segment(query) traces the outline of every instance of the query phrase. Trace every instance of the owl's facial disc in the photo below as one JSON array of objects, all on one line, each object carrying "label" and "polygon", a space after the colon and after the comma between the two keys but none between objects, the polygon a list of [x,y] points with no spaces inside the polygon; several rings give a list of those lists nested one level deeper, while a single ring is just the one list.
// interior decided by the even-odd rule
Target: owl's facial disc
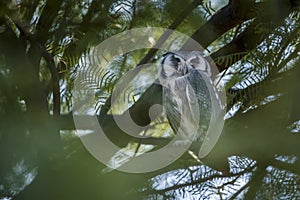
[{"label": "owl's facial disc", "polygon": [[186,65],[185,60],[181,57],[173,53],[167,53],[162,61],[162,73],[161,71],[162,77],[169,78],[177,78],[186,75],[188,71],[188,67]]},{"label": "owl's facial disc", "polygon": [[186,75],[188,72],[188,66],[186,65],[186,61],[182,58],[178,56],[175,53],[173,56],[177,63],[176,64],[177,72],[182,76]]},{"label": "owl's facial disc", "polygon": [[200,57],[195,56],[190,58],[187,60],[187,62],[191,67],[195,69],[199,68],[201,62],[199,58]]}]

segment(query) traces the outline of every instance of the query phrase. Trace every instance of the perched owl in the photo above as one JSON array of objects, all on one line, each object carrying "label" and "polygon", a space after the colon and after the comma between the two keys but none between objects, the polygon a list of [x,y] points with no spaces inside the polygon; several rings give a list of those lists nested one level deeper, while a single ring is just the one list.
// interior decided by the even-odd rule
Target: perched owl
[{"label": "perched owl", "polygon": [[213,117],[212,108],[214,101],[218,101],[217,96],[211,96],[215,94],[211,89],[213,86],[211,79],[212,72],[209,64],[200,51],[180,51],[175,53],[169,53],[165,54],[160,63],[160,74],[159,79],[160,83],[163,87],[163,104],[169,123],[175,134],[181,134],[182,138],[182,141],[197,143],[198,147],[202,145],[212,118]]}]

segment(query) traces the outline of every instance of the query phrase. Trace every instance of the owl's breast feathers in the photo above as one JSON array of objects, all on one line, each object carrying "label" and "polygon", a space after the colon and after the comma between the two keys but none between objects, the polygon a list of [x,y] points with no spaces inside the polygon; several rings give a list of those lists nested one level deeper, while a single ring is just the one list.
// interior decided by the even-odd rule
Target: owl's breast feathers
[{"label": "owl's breast feathers", "polygon": [[184,131],[186,136],[193,135],[196,131],[198,136],[205,133],[210,121],[210,109],[211,111],[210,95],[209,91],[203,78],[206,75],[201,75],[201,71],[193,69],[185,76],[181,77],[170,80],[164,85],[163,90],[164,100],[164,104],[167,116],[170,124],[175,133],[180,130]]}]

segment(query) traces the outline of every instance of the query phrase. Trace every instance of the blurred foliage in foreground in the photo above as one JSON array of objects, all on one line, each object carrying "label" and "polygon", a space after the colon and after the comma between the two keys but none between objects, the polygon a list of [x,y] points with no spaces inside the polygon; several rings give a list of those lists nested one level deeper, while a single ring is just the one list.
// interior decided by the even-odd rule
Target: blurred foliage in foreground
[{"label": "blurred foliage in foreground", "polygon": [[[91,0],[79,1],[63,0],[14,0],[8,1],[0,0],[0,199],[195,199],[300,199],[299,179],[300,171],[300,134],[300,108],[299,104],[300,92],[298,83],[300,58],[299,31],[300,25],[299,0],[265,0],[257,2],[253,0],[212,1],[145,0],[105,1]],[[72,90],[74,78],[81,66],[81,58],[87,55],[92,48],[111,36],[129,29],[146,26],[172,28],[191,36],[205,47],[205,53],[211,55],[221,72],[219,77],[226,87],[228,108],[227,118],[221,138],[209,156],[201,161],[187,154],[171,165],[158,171],[145,174],[128,174],[115,171],[108,173],[102,173],[104,166],[93,158],[85,149],[75,133],[71,115],[72,109]],[[99,78],[98,93],[99,103],[95,109],[105,116],[110,94],[116,82],[127,72],[135,67],[147,53],[148,49],[126,54],[111,62],[109,73],[101,72]],[[160,52],[149,60],[159,60]],[[132,149],[140,144],[131,142]],[[137,96],[130,104],[135,103],[141,95]]]}]

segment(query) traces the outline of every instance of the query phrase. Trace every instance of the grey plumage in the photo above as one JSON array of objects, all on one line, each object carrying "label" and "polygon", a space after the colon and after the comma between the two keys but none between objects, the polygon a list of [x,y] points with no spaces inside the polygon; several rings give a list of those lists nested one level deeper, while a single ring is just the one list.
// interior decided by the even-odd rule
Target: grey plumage
[{"label": "grey plumage", "polygon": [[182,135],[182,141],[197,142],[197,146],[201,145],[207,132],[212,116],[212,100],[211,95],[212,93],[208,87],[208,85],[212,85],[211,78],[211,69],[209,64],[203,56],[202,52],[196,51],[189,52],[184,51],[173,53],[169,53],[165,54],[161,62],[161,70],[159,80],[163,87],[163,103],[169,123],[175,133]]}]

